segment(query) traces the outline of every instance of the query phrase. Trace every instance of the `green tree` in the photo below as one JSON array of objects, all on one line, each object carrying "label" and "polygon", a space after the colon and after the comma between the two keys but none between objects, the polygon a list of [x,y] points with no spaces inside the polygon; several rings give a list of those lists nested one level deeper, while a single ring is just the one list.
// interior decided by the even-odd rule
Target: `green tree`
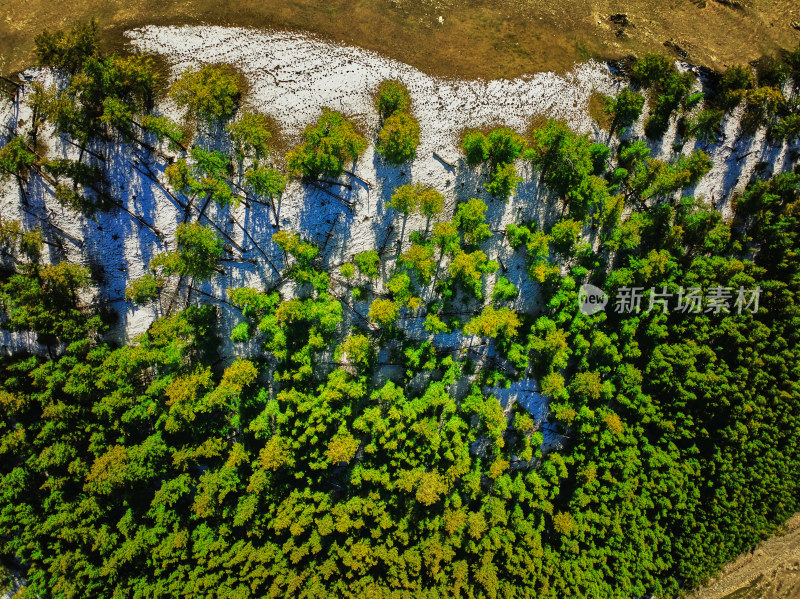
[{"label": "green tree", "polygon": [[433,258],[434,254],[433,248],[429,245],[425,244],[412,243],[408,250],[400,255],[398,260],[401,265],[414,273],[418,281],[423,284],[429,284],[437,269],[437,265]]},{"label": "green tree", "polygon": [[507,308],[494,309],[492,306],[487,306],[480,315],[470,320],[464,327],[465,334],[485,336],[494,338],[501,337],[506,340],[511,339],[516,336],[518,330],[522,323],[514,310]]},{"label": "green tree", "polygon": [[303,133],[303,142],[289,151],[286,156],[289,173],[293,176],[315,177],[324,176],[337,177],[343,173],[346,160],[355,161],[366,148],[367,141],[355,131],[353,124],[340,113],[324,107],[321,115],[316,124],[307,126]]},{"label": "green tree", "polygon": [[492,172],[489,182],[484,185],[489,194],[497,198],[507,199],[513,193],[517,186],[522,180],[515,167],[512,163],[507,163],[500,166]]},{"label": "green tree", "polygon": [[493,272],[497,270],[498,266],[497,262],[493,260],[489,260],[485,253],[480,250],[469,253],[458,250],[449,266],[449,271],[452,277],[459,281],[479,299],[482,297],[482,283],[483,275],[488,272]]},{"label": "green tree", "polygon": [[19,220],[3,219],[0,222],[0,247],[6,255],[17,261],[17,256],[24,256],[31,262],[37,263],[41,256],[44,244],[42,233],[39,229],[24,230],[22,224]]},{"label": "green tree", "polygon": [[723,110],[730,110],[739,104],[745,96],[746,91],[754,86],[755,80],[749,67],[738,65],[734,65],[727,68],[720,79],[717,91],[716,101]]},{"label": "green tree", "polygon": [[615,97],[605,96],[605,111],[612,116],[611,133],[619,129],[624,131],[638,120],[644,106],[645,99],[643,95],[626,87],[621,90]]},{"label": "green tree", "polygon": [[250,167],[245,173],[245,181],[253,190],[257,196],[269,200],[272,207],[276,228],[280,224],[278,218],[280,201],[287,184],[287,180],[280,172],[275,169],[261,165]]},{"label": "green tree", "polygon": [[380,256],[376,250],[369,250],[355,254],[354,261],[360,273],[365,276],[371,279],[377,278],[380,273]]},{"label": "green tree", "polygon": [[413,213],[417,212],[427,217],[426,232],[429,226],[431,218],[440,214],[444,204],[444,196],[434,188],[420,183],[402,185],[395,189],[390,199],[388,206],[403,214],[403,223],[400,236],[401,240],[405,239],[405,228],[408,216]]},{"label": "green tree", "polygon": [[745,112],[742,122],[744,129],[751,132],[758,128],[758,126],[771,124],[772,120],[783,105],[785,100],[782,93],[779,89],[768,87],[759,87],[748,91],[745,95]]},{"label": "green tree", "polygon": [[572,219],[567,219],[561,221],[554,225],[550,233],[553,245],[558,251],[564,255],[569,255],[576,242],[580,237],[583,223]]},{"label": "green tree", "polygon": [[164,281],[150,272],[130,282],[126,289],[125,294],[126,299],[136,304],[143,305],[148,303],[156,299],[164,285]]},{"label": "green tree", "polygon": [[499,277],[492,292],[492,297],[493,301],[512,301],[518,296],[519,292],[515,285],[505,277]]},{"label": "green tree", "polygon": [[262,166],[256,166],[245,171],[245,180],[253,189],[258,196],[271,200],[279,198],[285,189],[287,182],[285,178],[280,172],[275,169]]},{"label": "green tree", "polygon": [[147,132],[156,135],[160,140],[167,139],[171,150],[176,151],[185,146],[189,140],[189,136],[186,130],[179,124],[165,116],[144,115],[141,119],[140,123],[143,130]]},{"label": "green tree", "polygon": [[635,63],[631,75],[632,79],[640,85],[646,88],[658,83],[668,77],[673,68],[671,61],[664,56],[650,53],[646,55]]},{"label": "green tree", "polygon": [[687,137],[695,137],[701,142],[707,144],[717,142],[721,136],[722,132],[722,120],[724,116],[724,111],[712,109],[707,109],[699,112],[696,117],[689,122],[686,128],[686,133]]},{"label": "green tree", "polygon": [[499,128],[491,131],[488,136],[488,158],[493,169],[511,163],[521,156],[526,144],[524,138],[512,130],[507,128]]},{"label": "green tree", "polygon": [[205,65],[198,69],[191,67],[184,71],[173,84],[170,93],[175,102],[186,111],[187,116],[207,121],[224,120],[232,116],[245,90],[244,78],[230,65]]},{"label": "green tree", "polygon": [[593,173],[593,166],[588,137],[576,135],[564,124],[550,119],[546,124],[532,133],[528,151],[526,155],[541,172],[545,183],[560,195],[565,196],[573,189],[577,187],[583,179]]},{"label": "green tree", "polygon": [[385,80],[381,82],[376,98],[376,103],[379,115],[384,121],[396,113],[406,113],[410,112],[411,106],[411,100],[409,91],[403,84],[398,81],[392,80]]},{"label": "green tree", "polygon": [[479,131],[470,131],[465,134],[461,145],[465,153],[467,162],[471,167],[489,160],[489,182],[485,184],[486,189],[492,196],[505,199],[509,196],[521,180],[512,162],[520,157],[525,147],[525,139],[512,130],[507,128],[493,129],[487,136]]},{"label": "green tree", "polygon": [[48,66],[62,68],[73,74],[79,72],[87,59],[97,55],[99,43],[97,33],[98,28],[96,21],[92,19],[89,23],[82,24],[76,23],[68,33],[61,30],[52,33],[46,30],[35,37],[35,52],[40,66]]},{"label": "green tree", "polygon": [[419,194],[419,203],[418,207],[420,214],[426,217],[426,233],[429,227],[431,218],[439,217],[444,207],[444,197],[439,191],[432,187],[426,186]]},{"label": "green tree", "polygon": [[790,143],[800,137],[800,114],[790,114],[776,123],[771,132],[771,137],[778,139],[783,139]]},{"label": "green tree", "polygon": [[275,125],[270,118],[261,113],[244,110],[237,120],[226,126],[234,145],[237,156],[240,161],[246,158],[251,158],[257,161],[266,157],[269,153]]},{"label": "green tree", "polygon": [[223,250],[222,242],[210,226],[203,226],[198,223],[184,223],[177,226],[175,237],[177,250],[157,255],[150,263],[150,268],[155,271],[160,268],[165,275],[177,274],[187,276],[200,280],[207,280],[216,272]]},{"label": "green tree", "polygon": [[489,142],[487,136],[478,131],[468,131],[464,136],[461,145],[466,157],[467,164],[471,166],[475,166],[483,162],[489,158]]},{"label": "green tree", "polygon": [[413,159],[416,154],[416,149],[419,144],[420,129],[417,120],[409,114],[402,112],[395,112],[386,119],[378,135],[377,152],[385,157],[388,162],[398,165]]},{"label": "green tree", "polygon": [[68,342],[77,340],[102,327],[99,318],[83,313],[78,308],[78,293],[89,288],[90,278],[88,268],[65,261],[50,265],[23,264],[19,266],[19,272],[12,275],[0,285],[0,302],[7,318],[2,326],[8,330],[17,331],[29,330],[38,334],[48,346],[56,339]]},{"label": "green tree", "polygon": [[16,136],[11,138],[0,150],[0,177],[5,178],[12,175],[20,179],[26,179],[29,170],[36,162],[36,156],[29,150],[24,138],[20,136]]},{"label": "green tree", "polygon": [[485,219],[485,214],[488,208],[486,203],[479,199],[473,198],[458,206],[454,221],[464,234],[464,241],[469,245],[477,245],[492,236],[491,230]]},{"label": "green tree", "polygon": [[334,358],[338,361],[347,360],[348,363],[360,368],[365,369],[369,367],[374,361],[375,357],[374,349],[366,336],[359,334],[349,335],[337,348],[334,354]]},{"label": "green tree", "polygon": [[687,103],[690,91],[694,81],[694,76],[689,72],[679,73],[673,63],[661,55],[649,54],[637,61],[632,72],[632,78],[643,87],[651,90],[652,95],[650,103],[650,116],[645,126],[645,132],[648,137],[660,138],[667,129],[672,112],[680,106]]},{"label": "green tree", "polygon": [[432,232],[432,240],[435,246],[439,248],[442,254],[452,255],[457,251],[460,246],[460,237],[458,233],[458,226],[456,221],[449,221],[435,223]]},{"label": "green tree", "polygon": [[398,312],[398,305],[393,301],[386,299],[378,298],[373,301],[368,312],[368,318],[373,322],[385,327],[392,325],[396,319]]}]

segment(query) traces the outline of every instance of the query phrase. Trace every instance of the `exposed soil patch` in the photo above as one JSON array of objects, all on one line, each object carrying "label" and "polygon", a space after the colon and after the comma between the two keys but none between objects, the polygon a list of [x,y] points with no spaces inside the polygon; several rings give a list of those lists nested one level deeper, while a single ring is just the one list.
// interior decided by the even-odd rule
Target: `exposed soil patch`
[{"label": "exposed soil patch", "polygon": [[631,53],[656,52],[675,55],[664,43],[670,41],[686,52],[686,60],[716,68],[748,61],[800,43],[800,32],[791,26],[800,20],[800,6],[793,0],[754,0],[741,7],[713,1],[677,0],[667,3],[656,0],[564,0],[554,3],[549,0],[329,0],[231,0],[222,3],[211,0],[68,0],[56,3],[46,0],[4,1],[0,35],[0,72],[9,73],[32,64],[33,37],[44,28],[63,28],[73,21],[96,17],[112,43],[122,43],[122,30],[148,24],[213,24],[303,30],[376,51],[435,75],[475,78],[511,78],[528,73],[545,71],[566,72],[576,62],[590,57],[615,59]]}]

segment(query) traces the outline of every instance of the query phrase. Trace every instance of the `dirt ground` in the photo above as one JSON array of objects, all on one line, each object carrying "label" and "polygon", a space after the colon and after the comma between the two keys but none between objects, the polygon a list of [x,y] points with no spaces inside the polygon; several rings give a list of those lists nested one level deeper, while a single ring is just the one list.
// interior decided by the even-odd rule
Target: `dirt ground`
[{"label": "dirt ground", "polygon": [[688,599],[800,599],[800,513],[787,522],[785,535],[771,537],[750,554],[746,554],[727,566],[722,574],[714,581],[693,595]]},{"label": "dirt ground", "polygon": [[0,0],[0,72],[9,73],[32,64],[33,36],[44,28],[65,28],[73,21],[96,17],[108,38],[120,42],[123,29],[146,24],[221,24],[311,31],[329,39],[361,46],[416,66],[431,75],[492,78],[507,78],[547,70],[565,72],[576,62],[590,57],[611,58],[653,50],[677,57],[683,52],[689,61],[718,68],[755,59],[800,44],[800,5],[794,0],[563,0],[337,0],[95,0]]}]

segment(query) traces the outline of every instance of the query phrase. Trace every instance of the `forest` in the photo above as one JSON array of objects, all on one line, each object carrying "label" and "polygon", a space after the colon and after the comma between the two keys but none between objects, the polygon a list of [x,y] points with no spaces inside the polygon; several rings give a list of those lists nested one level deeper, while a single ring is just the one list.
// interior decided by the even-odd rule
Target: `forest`
[{"label": "forest", "polygon": [[[371,143],[389,169],[403,169],[418,153],[421,131],[410,92],[400,81],[385,80],[374,93],[380,130],[367,133],[348,115],[329,107],[307,124],[298,143],[285,149],[276,120],[248,106],[249,83],[234,65],[210,64],[184,70],[173,82],[156,56],[102,52],[93,22],[35,37],[38,66],[51,75],[45,83],[5,81],[7,96],[31,115],[0,132],[0,176],[26,218],[0,217],[0,325],[8,332],[28,334],[39,350],[0,356],[0,575],[24,581],[13,598],[153,598],[157,597],[586,598],[680,597],[765,537],[800,509],[800,157],[795,150],[779,169],[766,163],[731,201],[732,219],[691,191],[713,166],[707,150],[720,141],[724,124],[736,113],[743,137],[763,130],[768,144],[796,148],[800,135],[800,48],[716,74],[700,92],[695,75],[652,53],[626,63],[628,86],[602,100],[609,143],[576,132],[559,120],[534,118],[524,133],[504,126],[463,131],[458,167],[477,174],[482,188],[447,211],[444,191],[412,180],[392,190],[386,206],[396,218],[392,241],[334,265],[323,260],[320,244],[281,224],[281,198],[290,180],[330,190],[356,178],[353,167]],[[125,302],[158,307],[162,316],[128,344],[111,336],[116,311],[91,292],[99,285],[90,263],[60,259],[77,242],[36,207],[43,192],[80,220],[110,213],[166,243],[126,287]],[[149,176],[184,215],[171,238],[116,195],[105,161],[122,147],[140,156],[129,167]],[[545,190],[552,219],[493,228],[486,211],[516,195],[529,167]],[[218,298],[201,285],[244,259],[244,243],[272,278],[269,286],[229,288]],[[549,418],[540,423],[519,403],[503,407],[491,390],[532,378],[549,402]],[[504,244],[527,264],[525,276],[541,294],[540,310],[515,309],[519,291],[491,245]],[[234,207],[260,205],[272,213],[274,234],[258,237],[235,217]],[[698,143],[667,162],[653,157],[649,145],[677,122],[678,141]],[[583,285],[596,286],[610,297],[608,308],[588,315],[579,302]],[[632,310],[614,308],[633,288],[644,294]],[[237,314],[235,326],[223,335],[222,310]],[[53,149],[54,139],[73,148],[72,159]],[[163,114],[164,101],[178,107],[180,119]],[[694,293],[696,309],[675,309]],[[628,135],[643,118],[645,137]]]}]

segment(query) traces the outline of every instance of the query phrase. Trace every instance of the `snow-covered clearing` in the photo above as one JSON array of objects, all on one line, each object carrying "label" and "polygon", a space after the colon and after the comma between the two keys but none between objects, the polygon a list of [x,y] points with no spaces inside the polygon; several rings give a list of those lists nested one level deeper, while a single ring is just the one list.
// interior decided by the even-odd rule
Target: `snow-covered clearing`
[{"label": "snow-covered clearing", "polygon": [[[397,242],[401,218],[386,205],[394,188],[410,181],[432,185],[446,195],[445,218],[449,218],[459,200],[482,196],[489,205],[488,219],[494,231],[503,231],[508,223],[532,220],[544,222],[557,216],[528,164],[516,164],[525,179],[509,202],[491,201],[483,190],[483,173],[465,166],[457,145],[464,129],[504,125],[525,133],[534,115],[562,119],[577,131],[590,133],[599,141],[608,141],[589,116],[587,106],[592,93],[614,94],[625,84],[604,64],[588,61],[563,77],[545,72],[513,80],[471,81],[434,78],[410,66],[356,47],[327,42],[306,34],[218,27],[148,27],[127,32],[133,47],[165,56],[171,65],[173,78],[187,67],[210,63],[234,63],[247,77],[250,88],[244,104],[275,117],[289,143],[297,142],[304,127],[316,120],[325,105],[354,119],[371,143],[352,170],[358,177],[342,176],[339,186],[322,185],[326,190],[291,181],[280,208],[280,226],[317,243],[328,266],[339,265],[364,249],[383,249],[388,270],[399,250]],[[181,209],[147,173],[148,169],[162,181],[166,163],[144,158],[141,149],[125,144],[104,144],[105,166],[113,192],[130,210],[152,225],[163,237],[121,211],[99,215],[95,223],[62,208],[40,179],[29,191],[29,206],[25,212],[15,180],[0,187],[0,213],[5,218],[20,218],[30,226],[43,226],[46,235],[51,227],[32,215],[44,216],[70,236],[61,255],[52,254],[49,259],[66,258],[89,265],[101,282],[98,298],[111,303],[120,315],[119,335],[128,339],[144,331],[165,307],[135,308],[123,300],[127,282],[145,273],[149,259],[170,246],[176,226],[184,219]],[[275,228],[269,208],[256,204],[235,208],[209,209],[209,216],[227,233],[231,261],[224,263],[226,273],[201,286],[201,292],[224,300],[227,287],[246,285],[268,289],[279,277],[244,232],[244,228],[280,269],[282,254],[270,240]],[[708,149],[716,165],[693,192],[712,200],[729,217],[731,193],[742,189],[760,162],[768,162],[776,171],[790,168],[786,146],[768,146],[761,132],[751,139],[737,140],[738,117],[726,118],[724,140]],[[421,142],[414,162],[399,168],[386,165],[373,148],[379,120],[372,96],[383,79],[398,79],[409,88],[421,130]],[[500,272],[519,287],[518,310],[536,309],[538,289],[526,276],[524,259],[496,235],[485,250],[502,264]],[[0,121],[13,131],[31,118],[28,109],[8,103],[0,105]],[[663,140],[650,144],[655,158],[673,158],[675,122]],[[51,156],[77,157],[77,149],[54,136],[48,142]],[[241,314],[220,301],[224,339]],[[2,334],[6,351],[31,345],[31,336]],[[363,318],[366,302],[344,312],[348,320]],[[442,345],[458,346],[467,341],[458,334],[436,340]],[[423,217],[409,218],[405,233],[426,227]],[[409,334],[420,333],[419,321],[405,317]],[[166,100],[158,109],[177,118],[177,109]],[[49,79],[49,73],[29,70],[30,79]],[[528,394],[527,381],[508,397]],[[628,134],[641,135],[641,122]],[[687,143],[681,151],[692,152],[694,143]],[[495,277],[486,282],[490,292]],[[229,345],[226,352],[242,351]],[[337,197],[352,205],[350,210]]]}]

